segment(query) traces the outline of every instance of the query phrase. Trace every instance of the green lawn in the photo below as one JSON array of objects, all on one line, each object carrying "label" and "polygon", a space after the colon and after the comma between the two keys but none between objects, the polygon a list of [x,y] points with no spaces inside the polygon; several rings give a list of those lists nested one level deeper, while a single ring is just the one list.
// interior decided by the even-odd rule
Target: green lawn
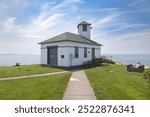
[{"label": "green lawn", "polygon": [[34,78],[22,79],[14,80],[0,81],[0,100],[59,100],[63,98],[63,95],[67,86],[67,84],[69,80],[71,74],[70,73],[66,73],[64,74],[54,75],[50,76],[38,77]]},{"label": "green lawn", "polygon": [[25,66],[20,66],[16,67],[18,66],[4,67],[0,67],[0,78],[6,77],[21,76],[26,75],[39,74],[46,73],[55,72],[62,71],[62,69],[55,68],[42,66],[40,65],[23,65]]},{"label": "green lawn", "polygon": [[87,69],[86,68],[86,73],[91,84],[95,92],[97,99],[102,100],[141,100],[150,99],[150,89],[145,79],[143,79],[143,73],[127,72],[125,66],[113,65],[109,65],[107,66],[103,66]]}]

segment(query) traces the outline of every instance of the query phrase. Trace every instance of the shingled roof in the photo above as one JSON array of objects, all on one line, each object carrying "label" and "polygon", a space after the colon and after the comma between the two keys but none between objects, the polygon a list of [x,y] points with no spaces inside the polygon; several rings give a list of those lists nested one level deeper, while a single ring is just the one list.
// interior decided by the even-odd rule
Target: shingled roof
[{"label": "shingled roof", "polygon": [[90,25],[91,27],[91,24],[87,22],[83,21],[82,22],[78,24],[77,29],[79,26],[80,25]]},{"label": "shingled roof", "polygon": [[64,32],[66,33],[63,33],[59,35],[56,36],[44,41],[39,43],[39,44],[52,43],[56,42],[69,41],[82,43],[96,45],[102,46],[102,45],[94,41],[88,39],[79,35],[68,32]]}]

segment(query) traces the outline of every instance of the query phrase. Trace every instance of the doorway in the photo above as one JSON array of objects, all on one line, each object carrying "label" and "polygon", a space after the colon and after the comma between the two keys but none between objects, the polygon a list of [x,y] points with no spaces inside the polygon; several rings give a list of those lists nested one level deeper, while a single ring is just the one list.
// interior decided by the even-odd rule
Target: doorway
[{"label": "doorway", "polygon": [[47,58],[48,62],[47,60],[48,65],[53,66],[57,66],[57,52],[58,54],[57,50],[58,52],[58,47],[56,46],[52,46],[54,47],[50,47],[46,48],[48,49],[47,53],[48,51]]}]

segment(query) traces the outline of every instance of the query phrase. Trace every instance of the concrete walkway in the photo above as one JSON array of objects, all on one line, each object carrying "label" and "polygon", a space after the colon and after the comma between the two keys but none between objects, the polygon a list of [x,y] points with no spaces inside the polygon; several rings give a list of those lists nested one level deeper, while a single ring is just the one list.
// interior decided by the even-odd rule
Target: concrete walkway
[{"label": "concrete walkway", "polygon": [[69,72],[70,71],[63,71],[61,72],[55,72],[42,74],[29,75],[25,76],[12,77],[4,78],[0,78],[0,81],[5,80],[9,80],[18,79],[29,78],[34,77],[47,76],[52,75],[61,74]]},{"label": "concrete walkway", "polygon": [[96,98],[93,90],[88,80],[84,70],[75,70],[77,71],[73,71],[72,75],[68,84],[68,86],[64,95],[63,100],[96,100]]}]

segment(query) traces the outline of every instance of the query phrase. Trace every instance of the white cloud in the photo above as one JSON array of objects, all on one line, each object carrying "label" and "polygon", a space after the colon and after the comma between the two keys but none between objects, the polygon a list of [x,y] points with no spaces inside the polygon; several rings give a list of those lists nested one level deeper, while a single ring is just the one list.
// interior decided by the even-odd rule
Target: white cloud
[{"label": "white cloud", "polygon": [[10,43],[6,42],[1,44],[0,45],[0,54],[39,54],[40,49],[40,45],[31,43],[26,44],[28,43]]},{"label": "white cloud", "polygon": [[83,0],[63,0],[63,1],[51,8],[50,11],[55,12],[67,12],[67,13],[71,12],[72,14],[73,11],[77,11],[78,10],[76,5],[79,4],[84,3]]},{"label": "white cloud", "polygon": [[83,3],[83,0],[64,0],[64,2],[71,3]]},{"label": "white cloud", "polygon": [[115,20],[117,16],[118,15],[109,15],[102,18],[98,19],[95,19],[97,20],[92,23],[93,27],[98,28],[102,28],[107,25],[107,26],[115,21]]},{"label": "white cloud", "polygon": [[26,8],[33,5],[32,2],[33,1],[25,0],[0,0],[0,18],[4,20],[6,17],[9,17],[12,16],[10,17],[20,15]]},{"label": "white cloud", "polygon": [[150,7],[150,3],[149,0],[138,0],[130,4],[130,6],[135,8],[139,10],[140,11],[146,12],[150,12],[149,5]]},{"label": "white cloud", "polygon": [[[46,3],[42,5],[41,4],[40,10],[41,10],[39,15],[32,18],[31,19],[27,25],[25,24],[17,24],[17,21],[15,24],[16,17],[10,17],[6,18],[6,20],[3,25],[5,31],[2,32],[8,31],[11,32],[11,31],[16,33],[16,34],[20,35],[24,37],[42,37],[41,34],[45,34],[44,35],[48,34],[48,30],[50,33],[50,30],[60,23],[62,19],[65,15],[67,13],[63,12],[62,11],[64,10],[60,8],[70,8],[74,11],[76,11],[78,8],[74,5],[83,1],[81,0],[65,0],[60,3],[56,5],[54,5],[55,3],[56,2],[52,1]],[[16,5],[21,3],[19,2],[18,4],[17,0],[13,2]],[[6,3],[6,2],[7,1],[3,2]]]},{"label": "white cloud", "polygon": [[142,53],[150,53],[149,50],[150,48],[149,47],[150,39],[149,41],[150,33],[149,34],[150,30],[150,29],[143,31],[137,33],[137,32],[130,33],[126,34],[123,34],[119,36],[106,34],[101,36],[95,37],[95,39],[97,42],[101,42],[104,46],[102,48],[102,53],[115,54],[127,54],[131,53],[129,54]]},{"label": "white cloud", "polygon": [[40,33],[45,33],[43,34],[47,33],[47,31],[54,27],[58,22],[59,19],[63,16],[65,15],[63,14],[55,13],[57,14],[54,14],[45,18],[41,18],[41,16],[39,16],[39,18],[33,20],[31,24],[23,28],[20,28],[19,32],[23,35],[26,36],[30,37],[28,36],[30,35],[32,37],[38,37],[38,35],[41,37]]},{"label": "white cloud", "polygon": [[134,2],[130,4],[130,6],[134,6],[141,3],[145,1],[146,0],[138,0],[134,1]]},{"label": "white cloud", "polygon": [[11,17],[7,19],[3,24],[5,30],[8,31],[12,31],[13,27],[14,29],[16,17]]},{"label": "white cloud", "polygon": [[[85,2],[82,0],[64,0],[59,3],[52,0],[43,4],[39,7],[40,12],[33,16],[29,18],[27,23],[18,22],[20,19],[16,16],[17,12],[11,9],[19,9],[22,5],[24,9],[25,9],[31,5],[29,1],[27,0],[22,4],[17,0],[13,3],[12,8],[7,4],[8,0],[0,3],[0,6],[4,12],[1,16],[5,16],[5,20],[3,22],[0,18],[0,41],[1,41],[0,45],[1,49],[0,48],[0,53],[4,52],[9,53],[31,53],[40,54],[40,48],[38,44],[39,42],[56,35],[67,31],[77,33],[77,25],[80,21],[85,20],[91,23],[93,28],[92,31],[92,39],[104,45],[102,48],[102,53],[124,53],[131,52],[129,53],[142,52],[148,52],[149,44],[148,46],[149,41],[150,33],[149,35],[150,30],[148,25],[134,22],[130,22],[130,18],[127,11],[125,12],[118,8],[106,8],[90,10],[85,10],[81,8],[78,8],[78,4],[82,4]],[[135,3],[137,6],[141,1],[141,0]],[[35,6],[37,7],[35,2],[33,2]],[[18,12],[22,14],[22,11]],[[10,13],[14,11],[16,13]],[[127,30],[132,30],[131,32]],[[96,14],[96,16],[93,15]]]},{"label": "white cloud", "polygon": [[149,39],[150,35],[150,26],[147,24],[143,24],[130,21],[130,18],[126,17],[124,13],[125,12],[114,12],[116,13],[112,14],[111,13],[99,18],[95,18],[91,21],[93,22],[92,25],[94,27],[92,30],[92,39],[104,45],[102,48],[102,53],[115,53],[113,54],[120,53],[150,53],[149,51],[150,49],[149,45],[150,41]]},{"label": "white cloud", "polygon": [[[64,20],[69,13],[76,12],[78,9],[77,4],[83,2],[80,0],[72,0],[74,1],[65,0],[56,5],[55,6],[56,2],[52,1],[48,2],[44,4],[41,4],[41,6],[38,6],[40,10],[39,14],[33,16],[28,19],[28,23],[20,23],[18,17],[13,14],[17,13],[11,9],[19,9],[22,5],[25,9],[25,6],[28,7],[27,2],[28,4],[28,0],[25,0],[25,2],[16,2],[19,0],[14,0],[14,3],[9,3],[14,5],[10,8],[8,7],[10,7],[7,0],[0,3],[0,7],[1,6],[3,5],[4,17],[5,21],[4,22],[0,22],[0,42],[1,40],[0,47],[4,49],[0,49],[0,53],[5,53],[3,52],[10,53],[24,53],[32,53],[39,54],[40,52],[39,45],[36,43],[38,43],[44,39],[46,39],[53,35],[64,32],[65,31],[69,31],[71,30],[69,29],[73,27],[69,24],[73,21],[66,20],[69,21],[64,23]],[[76,22],[76,19],[79,19],[75,17],[73,22]],[[70,12],[65,12],[65,8],[66,10],[70,10]],[[61,27],[65,25],[69,27]],[[31,50],[38,50],[36,51],[29,51]],[[21,9],[19,13],[23,12],[21,11]],[[1,13],[0,18],[2,15]],[[5,49],[8,48],[9,46],[9,49]]]}]

